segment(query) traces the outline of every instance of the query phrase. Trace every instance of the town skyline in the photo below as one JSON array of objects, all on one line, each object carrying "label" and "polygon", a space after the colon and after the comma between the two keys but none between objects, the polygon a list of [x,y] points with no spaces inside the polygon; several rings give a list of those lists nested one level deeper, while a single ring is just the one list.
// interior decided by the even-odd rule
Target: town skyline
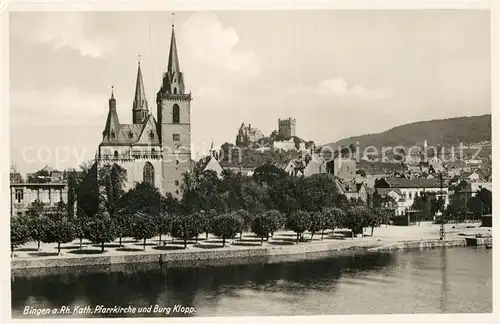
[{"label": "town skyline", "polygon": [[[490,101],[489,16],[487,12],[429,11],[368,12],[332,11],[310,12],[178,12],[175,19],[181,68],[186,76],[186,88],[193,93],[192,120],[192,145],[233,142],[237,129],[242,122],[261,129],[266,135],[277,128],[277,118],[297,118],[297,136],[323,144],[350,136],[379,132],[400,125],[415,121],[476,115],[491,113]],[[156,115],[155,99],[168,58],[169,32],[172,20],[170,13],[13,13],[11,21],[11,59],[11,159],[21,173],[33,172],[53,162],[49,161],[23,162],[22,149],[27,146],[55,148],[65,145],[85,154],[83,162],[93,158],[104,127],[108,99],[113,85],[120,120],[130,122],[136,72],[139,55],[150,109]],[[350,41],[325,42],[325,35],[332,37],[349,31]],[[285,23],[291,19],[301,22],[291,32]],[[64,168],[78,167],[76,159],[68,160]],[[426,21],[425,27],[415,28],[415,20]],[[39,53],[30,62],[26,57],[33,51]],[[259,26],[251,25],[256,16],[259,20]],[[125,26],[130,19],[137,23],[132,26]],[[378,27],[374,30],[369,29],[371,23]],[[26,34],[26,28],[37,31]],[[435,104],[446,109],[434,109]]]}]

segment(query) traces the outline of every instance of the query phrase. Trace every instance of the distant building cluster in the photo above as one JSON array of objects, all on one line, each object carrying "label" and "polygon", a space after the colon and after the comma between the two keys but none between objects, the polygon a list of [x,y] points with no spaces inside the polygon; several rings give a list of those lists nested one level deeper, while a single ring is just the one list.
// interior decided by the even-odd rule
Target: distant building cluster
[{"label": "distant building cluster", "polygon": [[315,149],[314,142],[311,141],[307,142],[296,136],[296,119],[291,117],[284,119],[278,119],[278,131],[273,131],[269,137],[264,136],[263,132],[256,128],[252,128],[250,123],[247,127],[243,122],[238,130],[235,143],[237,147],[244,148],[251,148],[257,151],[262,152],[273,150],[274,151],[292,151],[305,152]]},{"label": "distant building cluster", "polygon": [[264,135],[261,130],[260,130],[256,128],[252,128],[250,123],[247,127],[244,122],[242,123],[238,131],[236,138],[236,145],[240,147],[247,147],[253,144],[257,143],[264,138]]}]

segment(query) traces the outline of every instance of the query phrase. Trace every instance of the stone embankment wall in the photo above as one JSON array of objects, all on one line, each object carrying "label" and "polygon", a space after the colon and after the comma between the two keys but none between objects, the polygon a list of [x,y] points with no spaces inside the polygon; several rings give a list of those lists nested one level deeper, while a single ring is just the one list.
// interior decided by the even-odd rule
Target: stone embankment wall
[{"label": "stone embankment wall", "polygon": [[[307,254],[322,252],[344,251],[351,250],[376,251],[411,249],[420,249],[442,247],[456,247],[468,245],[465,238],[447,240],[429,240],[393,242],[389,244],[380,242],[356,240],[351,240],[324,242],[319,242],[311,244],[305,243],[279,246],[249,247],[240,247],[234,246],[206,251],[198,249],[192,249],[172,251],[150,251],[142,253],[128,254],[120,254],[77,256],[59,256],[12,259],[11,264],[11,270],[19,270],[41,268],[52,268],[98,266],[101,268],[112,265],[121,264],[148,263],[158,263],[160,255],[164,264],[174,263],[196,265],[211,264],[213,260],[236,259],[255,259],[266,261],[271,258],[275,259],[280,256],[286,256],[287,261],[293,255],[292,259],[299,259]],[[491,239],[477,240],[477,245],[484,245],[491,244]]]}]

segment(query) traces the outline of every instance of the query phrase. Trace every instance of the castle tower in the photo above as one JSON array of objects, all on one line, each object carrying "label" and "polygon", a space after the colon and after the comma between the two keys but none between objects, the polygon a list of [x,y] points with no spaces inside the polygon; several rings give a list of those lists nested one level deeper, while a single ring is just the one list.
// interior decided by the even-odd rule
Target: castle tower
[{"label": "castle tower", "polygon": [[163,185],[165,193],[170,193],[178,197],[181,195],[182,174],[190,170],[191,162],[191,138],[190,113],[191,93],[185,93],[184,78],[180,68],[175,36],[175,29],[173,24],[172,29],[170,48],[167,70],[163,75],[163,80],[162,85],[157,95],[157,106],[158,124],[161,147],[163,154],[162,167]]},{"label": "castle tower", "polygon": [[283,119],[278,119],[278,133],[285,138],[291,138],[292,136],[296,136],[296,121],[295,119],[290,117],[290,118],[282,120]]},{"label": "castle tower", "polygon": [[140,60],[138,63],[138,67],[135,94],[133,104],[133,124],[142,124],[145,120],[149,114],[148,104],[146,98],[143,80],[140,63]]}]

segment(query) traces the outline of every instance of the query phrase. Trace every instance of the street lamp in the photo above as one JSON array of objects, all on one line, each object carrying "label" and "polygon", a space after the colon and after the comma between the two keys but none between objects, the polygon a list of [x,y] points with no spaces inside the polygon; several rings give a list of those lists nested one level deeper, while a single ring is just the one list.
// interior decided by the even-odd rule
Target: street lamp
[{"label": "street lamp", "polygon": [[442,210],[444,209],[443,194],[443,179],[442,172],[440,172],[440,177],[439,175],[440,181],[440,193],[438,203],[438,213],[440,213],[441,220],[440,229],[440,240],[444,240],[446,235],[445,234],[445,223],[444,214]]}]

